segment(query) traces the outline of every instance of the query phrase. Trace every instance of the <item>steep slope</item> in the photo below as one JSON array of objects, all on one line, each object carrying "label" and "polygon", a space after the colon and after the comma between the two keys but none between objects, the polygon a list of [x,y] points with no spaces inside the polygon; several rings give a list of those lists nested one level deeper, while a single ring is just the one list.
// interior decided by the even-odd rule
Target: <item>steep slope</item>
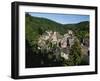
[{"label": "steep slope", "polygon": [[25,30],[26,34],[26,38],[29,42],[36,41],[39,35],[40,35],[47,30],[50,30],[60,32],[58,33],[63,34],[67,32],[67,30],[70,30],[68,29],[72,30],[73,30],[73,31],[76,35],[77,36],[80,38],[84,37],[81,35],[84,35],[88,33],[89,33],[89,22],[87,21],[82,22],[75,24],[64,24],[66,25],[58,23],[54,21],[44,18],[35,17],[31,16],[28,14],[26,14],[25,19],[26,17],[25,23],[26,21],[25,25],[26,23],[26,32]]}]

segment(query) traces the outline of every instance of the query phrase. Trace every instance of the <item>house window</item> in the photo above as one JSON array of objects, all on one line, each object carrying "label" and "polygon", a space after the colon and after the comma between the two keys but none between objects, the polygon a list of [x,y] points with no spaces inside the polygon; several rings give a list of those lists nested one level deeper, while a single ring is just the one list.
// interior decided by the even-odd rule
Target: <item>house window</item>
[{"label": "house window", "polygon": [[67,46],[70,46],[69,41],[69,39],[67,39]]}]

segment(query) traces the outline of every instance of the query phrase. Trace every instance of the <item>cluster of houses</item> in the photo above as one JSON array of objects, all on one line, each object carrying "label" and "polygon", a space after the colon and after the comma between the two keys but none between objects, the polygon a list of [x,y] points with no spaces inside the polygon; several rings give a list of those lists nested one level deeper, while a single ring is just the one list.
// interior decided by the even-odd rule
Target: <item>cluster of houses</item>
[{"label": "cluster of houses", "polygon": [[[50,50],[52,46],[56,45],[57,48],[59,48],[61,57],[66,58],[64,59],[68,59],[69,49],[70,47],[71,49],[71,47],[74,43],[75,38],[76,38],[73,33],[73,31],[69,30],[68,29],[68,33],[67,33],[63,35],[62,35],[59,33],[55,31],[54,32],[52,31],[46,31],[43,35],[39,37],[38,44],[38,49],[44,49],[42,48]],[[51,47],[48,45],[51,44]]]},{"label": "cluster of houses", "polygon": [[[75,39],[77,39],[72,30],[68,30],[68,32],[63,35],[62,36],[59,32],[48,30],[50,31],[45,31],[45,33],[39,37],[38,42],[38,49],[44,49],[51,50],[53,46],[56,46],[57,49],[55,49],[55,52],[61,52],[58,54],[60,54],[60,56],[67,60],[68,58],[68,56],[70,52],[69,50],[74,43],[75,41]],[[86,46],[87,44],[89,42],[86,42]],[[88,51],[86,48],[85,50]],[[84,42],[86,41],[85,39]],[[82,50],[84,51],[84,49]],[[59,53],[57,53],[55,53],[57,54]]]}]

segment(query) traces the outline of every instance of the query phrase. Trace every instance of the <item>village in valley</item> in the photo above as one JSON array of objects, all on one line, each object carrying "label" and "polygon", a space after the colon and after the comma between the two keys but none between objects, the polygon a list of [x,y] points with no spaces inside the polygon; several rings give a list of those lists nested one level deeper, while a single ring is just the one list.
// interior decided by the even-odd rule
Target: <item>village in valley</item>
[{"label": "village in valley", "polygon": [[[68,59],[69,61],[70,57],[70,53],[73,45],[77,42],[79,45],[80,43],[80,51],[81,53],[80,58],[84,57],[85,56],[89,57],[89,38],[82,39],[84,40],[81,42],[80,41],[75,35],[73,31],[72,30],[68,30],[67,33],[66,33],[63,35],[62,35],[58,32],[50,30],[46,31],[45,31],[42,36],[41,34],[38,40],[38,50],[40,50],[45,54],[47,54],[43,52],[47,52],[49,54],[47,58],[50,59],[54,58],[52,57],[55,56],[55,59],[51,61],[54,62],[52,61],[56,62],[60,60],[61,60],[61,58],[67,62]],[[41,60],[42,63],[40,64],[43,64],[43,61]]]},{"label": "village in valley", "polygon": [[[46,17],[42,17],[41,14],[38,14],[41,17],[33,16],[34,15],[38,15],[33,13],[27,13],[25,15],[26,20],[25,21],[25,39],[26,59],[26,68],[44,67],[49,67],[68,66],[82,66],[89,65],[90,63],[90,53],[89,49],[90,45],[89,46],[90,41],[89,30],[89,16],[83,15],[76,15],[68,14],[70,15],[58,14],[44,14],[44,15],[45,16],[49,17],[50,15],[50,19],[46,18]],[[69,17],[74,18],[85,19],[83,20],[79,20],[77,23],[71,23],[72,21],[71,22],[66,24],[67,21]],[[60,22],[55,22],[58,20],[52,20],[52,16],[53,16],[59,19],[59,17],[65,16],[64,17],[63,22],[64,20],[65,24],[63,24]],[[76,22],[76,20],[74,21],[75,22]],[[31,15],[29,14],[33,14]]]}]

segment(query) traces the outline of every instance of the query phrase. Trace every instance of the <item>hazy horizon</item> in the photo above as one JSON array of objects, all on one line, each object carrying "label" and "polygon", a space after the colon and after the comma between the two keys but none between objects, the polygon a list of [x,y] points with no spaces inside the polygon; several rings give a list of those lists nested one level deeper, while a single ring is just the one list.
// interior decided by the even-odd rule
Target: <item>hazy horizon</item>
[{"label": "hazy horizon", "polygon": [[83,15],[69,14],[60,14],[56,13],[58,14],[54,13],[45,13],[31,12],[25,12],[28,13],[32,16],[36,17],[45,18],[49,19],[61,24],[73,24],[85,21],[89,21],[90,17],[89,19],[89,15]]}]

